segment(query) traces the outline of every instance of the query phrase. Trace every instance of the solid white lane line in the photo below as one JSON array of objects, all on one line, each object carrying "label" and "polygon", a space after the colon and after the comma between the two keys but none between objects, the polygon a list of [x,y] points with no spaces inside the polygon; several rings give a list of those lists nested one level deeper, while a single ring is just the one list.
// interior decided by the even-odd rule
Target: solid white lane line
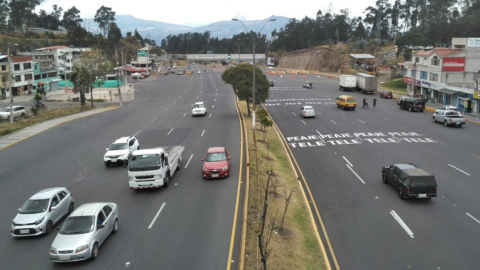
[{"label": "solid white lane line", "polygon": [[449,166],[469,176],[470,176],[470,174],[454,166],[450,164],[448,164]]},{"label": "solid white lane line", "polygon": [[187,113],[186,113],[182,116],[185,117]]},{"label": "solid white lane line", "polygon": [[204,129],[201,135],[202,138],[203,136],[205,132],[205,131]]},{"label": "solid white lane line", "polygon": [[414,238],[414,234],[404,222],[397,213],[393,210],[389,212],[393,217],[407,233],[411,238]]},{"label": "solid white lane line", "polygon": [[317,114],[321,115],[321,113],[317,111]]},{"label": "solid white lane line", "polygon": [[346,159],[343,155],[343,159],[352,167],[354,166],[347,160],[349,159]]},{"label": "solid white lane line", "polygon": [[173,128],[168,132],[167,136],[175,129]]},{"label": "solid white lane line", "polygon": [[466,211],[466,215],[467,215],[473,219],[475,221],[480,224],[480,221],[467,212]]},{"label": "solid white lane line", "polygon": [[191,160],[193,156],[193,155],[192,153],[186,164],[184,168],[186,169],[188,167],[189,163]]},{"label": "solid white lane line", "polygon": [[361,177],[347,164],[346,165],[352,172],[353,173],[355,174],[360,181],[364,184],[365,184],[365,183]]},{"label": "solid white lane line", "polygon": [[292,114],[296,116],[296,115],[293,111]]},{"label": "solid white lane line", "polygon": [[155,118],[150,122],[154,122],[157,118]]},{"label": "solid white lane line", "polygon": [[306,125],[306,124],[302,119],[301,121]]},{"label": "solid white lane line", "polygon": [[471,155],[473,156],[480,159],[480,157],[473,154]]},{"label": "solid white lane line", "polygon": [[332,120],[330,120],[331,122],[337,125],[337,123]]},{"label": "solid white lane line", "polygon": [[215,105],[212,105],[212,109],[213,109]]},{"label": "solid white lane line", "polygon": [[365,122],[359,119],[357,119],[358,121],[364,123],[365,125]]},{"label": "solid white lane line", "polygon": [[164,202],[157,213],[152,221],[149,226],[148,229],[151,229],[156,220],[164,207],[166,203]]},{"label": "solid white lane line", "polygon": [[209,118],[211,118],[211,112],[209,115]]},{"label": "solid white lane line", "polygon": [[140,129],[138,132],[133,135],[133,137],[134,137],[142,131]]},{"label": "solid white lane line", "polygon": [[441,143],[448,146],[448,144],[441,141],[438,141]]}]

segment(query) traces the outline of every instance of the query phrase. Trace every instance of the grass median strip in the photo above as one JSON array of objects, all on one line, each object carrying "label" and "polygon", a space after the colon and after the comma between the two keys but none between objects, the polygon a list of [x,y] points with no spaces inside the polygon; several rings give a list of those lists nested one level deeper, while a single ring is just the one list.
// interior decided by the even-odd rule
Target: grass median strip
[{"label": "grass median strip", "polygon": [[[312,223],[296,177],[287,155],[277,134],[273,128],[267,128],[266,132],[262,130],[260,122],[256,123],[257,129],[254,137],[253,135],[251,117],[247,116],[246,102],[238,102],[246,119],[246,125],[248,129],[248,141],[250,164],[250,177],[245,260],[245,269],[262,269],[262,258],[266,259],[267,269],[327,269],[323,255],[315,234],[314,227]],[[257,147],[258,159],[258,173],[257,175],[255,146]],[[265,204],[267,208],[265,222],[263,220]],[[260,250],[259,241],[263,244]],[[259,237],[263,230],[263,238]]]}]

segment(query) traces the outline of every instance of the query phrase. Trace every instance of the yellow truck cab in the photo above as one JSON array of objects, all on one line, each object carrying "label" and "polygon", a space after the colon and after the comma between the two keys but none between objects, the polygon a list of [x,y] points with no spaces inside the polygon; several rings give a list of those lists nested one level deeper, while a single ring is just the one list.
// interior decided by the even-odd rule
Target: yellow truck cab
[{"label": "yellow truck cab", "polygon": [[346,109],[355,110],[357,103],[355,97],[348,95],[340,95],[336,100],[337,108]]}]

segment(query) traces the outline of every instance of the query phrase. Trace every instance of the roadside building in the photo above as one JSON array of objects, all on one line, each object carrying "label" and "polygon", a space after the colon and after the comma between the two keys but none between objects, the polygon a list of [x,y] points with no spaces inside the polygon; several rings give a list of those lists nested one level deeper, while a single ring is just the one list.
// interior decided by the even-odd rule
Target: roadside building
[{"label": "roadside building", "polygon": [[10,97],[9,90],[9,86],[8,75],[10,71],[10,68],[8,64],[8,56],[6,55],[0,55],[0,98],[3,99]]},{"label": "roadside building", "polygon": [[44,89],[46,92],[58,90],[59,86],[59,82],[61,79],[59,76],[59,71],[56,69],[45,69],[47,68],[42,69],[40,65],[40,63],[34,62],[34,83],[32,91],[36,93],[37,88],[42,86],[43,85]]},{"label": "roadside building", "polygon": [[437,48],[427,51],[419,52],[414,54],[411,61],[405,63],[405,73],[403,80],[407,85],[407,90],[409,95],[420,94],[424,95],[430,102],[456,106],[467,112],[480,112],[478,95],[475,95],[477,77],[480,67],[480,38],[452,38],[452,48]]},{"label": "roadside building", "polygon": [[149,48],[148,46],[137,50],[137,60],[133,60],[132,59],[131,64],[135,69],[136,67],[136,72],[150,74],[152,70],[152,60],[150,57],[149,52]]},{"label": "roadside building", "polygon": [[34,73],[32,57],[30,56],[12,56],[12,64],[13,68],[12,73],[12,78],[14,78],[12,81],[12,92],[14,96],[27,94],[31,93],[32,88],[34,84]]}]

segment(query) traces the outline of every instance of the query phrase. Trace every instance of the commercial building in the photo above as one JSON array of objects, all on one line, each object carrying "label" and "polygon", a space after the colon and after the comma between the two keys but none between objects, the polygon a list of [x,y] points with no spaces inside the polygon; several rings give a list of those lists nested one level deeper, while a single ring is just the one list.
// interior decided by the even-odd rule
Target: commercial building
[{"label": "commercial building", "polygon": [[478,77],[480,70],[480,38],[453,38],[451,48],[437,48],[427,51],[419,52],[414,54],[411,61],[405,63],[406,70],[403,80],[407,85],[407,90],[409,95],[422,94],[431,102],[447,105],[451,105],[456,106],[467,112],[479,112]]}]

